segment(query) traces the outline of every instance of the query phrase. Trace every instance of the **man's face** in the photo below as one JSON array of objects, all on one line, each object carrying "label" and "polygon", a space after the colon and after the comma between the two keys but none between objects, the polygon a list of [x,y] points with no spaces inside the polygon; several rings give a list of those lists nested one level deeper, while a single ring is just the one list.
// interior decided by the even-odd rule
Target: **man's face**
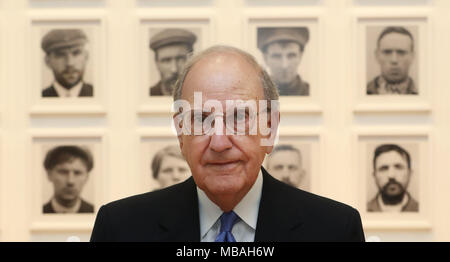
[{"label": "man's face", "polygon": [[[262,147],[259,141],[264,137],[260,134],[260,130],[254,135],[226,135],[225,127],[223,127],[223,135],[214,134],[208,135],[183,135],[179,136],[181,150],[190,167],[194,179],[198,187],[204,191],[213,202],[219,197],[231,198],[239,200],[250,190],[256,180],[266,153],[270,153],[272,146]],[[226,100],[233,100],[240,99],[245,101],[250,100],[258,101],[264,98],[259,73],[242,57],[233,53],[215,53],[202,59],[194,65],[186,77],[183,87],[182,98],[188,101],[193,109],[194,92],[202,92],[202,100],[203,106],[208,99],[214,99],[220,102],[225,113],[226,109]],[[270,127],[270,120],[266,124]]]},{"label": "man's face", "polygon": [[190,170],[188,165],[185,160],[172,156],[167,155],[163,159],[159,171],[157,179],[160,184],[162,188],[181,182],[188,178],[190,175]]},{"label": "man's face", "polygon": [[155,57],[155,61],[161,77],[161,81],[167,85],[174,85],[188,57],[189,53],[188,47],[184,44],[177,44],[161,47],[156,50],[157,54]]},{"label": "man's face", "polygon": [[295,80],[298,73],[298,68],[300,64],[301,60],[303,54],[298,43],[292,42],[276,42],[268,45],[266,53],[264,53],[264,57],[266,65],[270,68],[271,76],[276,83],[281,84],[286,84],[290,83]]},{"label": "man's face", "polygon": [[381,193],[385,198],[383,199],[397,199],[403,196],[406,191],[410,179],[411,171],[408,167],[406,159],[399,154],[398,152],[394,151],[391,151],[380,154],[376,160],[375,170],[374,174],[377,185]]},{"label": "man's face", "polygon": [[398,33],[389,33],[382,38],[379,44],[379,46],[376,52],[376,56],[377,60],[380,65],[382,74],[386,80],[390,83],[396,83],[401,82],[407,79],[409,72],[410,67],[412,62],[414,58],[413,45],[412,41],[410,37],[406,35]]},{"label": "man's face", "polygon": [[302,169],[302,165],[300,157],[297,152],[290,150],[285,150],[279,151],[270,155],[268,163],[268,170],[273,176],[279,180],[295,187],[298,187],[304,175],[304,170]]},{"label": "man's face", "polygon": [[85,68],[88,58],[88,53],[84,45],[76,45],[76,46],[57,49],[52,51],[46,55],[46,63],[53,72],[55,79],[63,86],[67,88],[71,88],[77,84],[82,80]]},{"label": "man's face", "polygon": [[84,163],[79,158],[75,158],[70,161],[57,165],[52,169],[47,172],[49,181],[53,183],[54,189],[54,193],[55,197],[60,204],[69,203],[72,201],[76,200],[79,196],[84,186],[88,179],[88,172],[86,167]]}]

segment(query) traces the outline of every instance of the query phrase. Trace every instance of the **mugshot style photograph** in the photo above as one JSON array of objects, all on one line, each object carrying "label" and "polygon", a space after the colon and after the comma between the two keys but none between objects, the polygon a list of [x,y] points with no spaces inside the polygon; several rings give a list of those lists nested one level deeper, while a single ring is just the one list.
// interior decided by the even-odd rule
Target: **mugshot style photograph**
[{"label": "mugshot style photograph", "polygon": [[420,49],[419,42],[418,26],[406,26],[392,25],[390,26],[367,26],[366,31],[366,69],[367,67],[366,75],[367,81],[366,94],[370,96],[375,95],[418,95],[420,90],[418,69]]},{"label": "mugshot style photograph", "polygon": [[268,172],[269,172],[277,179],[291,186],[307,191],[311,191],[311,184],[311,149],[309,144],[296,144],[283,142],[276,145],[266,159],[264,166]]},{"label": "mugshot style photograph", "polygon": [[310,36],[310,30],[306,27],[257,27],[257,46],[263,57],[265,66],[267,67],[270,75],[277,87],[280,96],[310,96],[310,85],[307,79],[304,79],[299,73],[299,68],[305,66],[302,62],[303,53],[308,51],[308,44]]},{"label": "mugshot style photograph", "polygon": [[43,33],[40,44],[42,55],[42,86],[41,97],[47,99],[84,98],[92,98],[94,95],[93,77],[94,73],[92,63],[92,51],[93,39],[91,30],[83,28],[53,28],[55,29],[42,30]]},{"label": "mugshot style photograph", "polygon": [[172,144],[164,147],[155,152],[154,156],[150,156],[150,169],[151,177],[158,183],[154,186],[155,190],[165,188],[182,182],[189,178],[191,175],[189,167],[181,152],[180,147],[176,144]]},{"label": "mugshot style photograph", "polygon": [[148,78],[150,81],[150,87],[148,87],[148,96],[172,96],[174,85],[179,76],[184,65],[189,57],[191,56],[201,48],[200,28],[149,28],[148,50],[149,52],[150,72],[148,72]]},{"label": "mugshot style photograph", "polygon": [[92,172],[94,165],[94,159],[90,149],[86,146],[76,145],[59,145],[52,147],[45,146],[47,150],[42,165],[45,175],[43,186],[43,196],[44,202],[42,209],[42,214],[71,214],[94,213],[95,206],[93,202],[94,198],[94,194],[92,184]]},{"label": "mugshot style photograph", "polygon": [[419,146],[416,144],[402,143],[383,143],[379,144],[367,144],[370,161],[371,160],[366,178],[367,178],[367,200],[366,211],[372,213],[415,213],[419,212],[420,203],[419,200],[420,171]]}]

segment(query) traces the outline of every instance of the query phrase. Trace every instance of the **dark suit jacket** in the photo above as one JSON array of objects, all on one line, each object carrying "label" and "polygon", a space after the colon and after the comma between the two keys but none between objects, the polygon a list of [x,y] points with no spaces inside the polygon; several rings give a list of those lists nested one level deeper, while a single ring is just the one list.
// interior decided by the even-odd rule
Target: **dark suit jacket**
[{"label": "dark suit jacket", "polygon": [[[91,241],[161,241],[196,242],[200,241],[199,209],[195,182],[192,177],[184,182],[165,189],[131,197],[113,202],[101,207],[97,216],[91,237]],[[287,185],[275,179],[263,169],[263,185],[255,237],[255,241],[263,241],[267,242],[280,241],[364,241],[364,235],[359,214],[356,210],[348,206],[298,189]]]},{"label": "dark suit jacket", "polygon": [[[81,199],[81,204],[80,208],[77,213],[94,213],[94,206],[91,204]],[[43,213],[45,214],[52,213],[56,213],[51,204],[51,201],[48,201],[43,207]]]},{"label": "dark suit jacket", "polygon": [[[93,95],[93,86],[89,84],[84,83],[82,87],[78,96],[81,97],[92,97]],[[56,90],[53,85],[51,85],[42,91],[42,97],[58,97],[58,92],[57,94]]]}]

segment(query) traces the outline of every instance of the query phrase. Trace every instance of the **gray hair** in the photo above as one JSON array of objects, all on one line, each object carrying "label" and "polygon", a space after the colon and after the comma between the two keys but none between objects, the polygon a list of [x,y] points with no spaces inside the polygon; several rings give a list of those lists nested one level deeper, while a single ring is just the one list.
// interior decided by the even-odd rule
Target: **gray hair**
[{"label": "gray hair", "polygon": [[265,99],[268,101],[275,100],[279,100],[279,94],[277,88],[266,71],[256,60],[252,55],[244,51],[234,47],[221,45],[216,45],[202,51],[198,54],[191,57],[186,63],[179,78],[176,83],[174,89],[173,93],[173,97],[174,101],[180,100],[182,93],[182,87],[184,83],[186,77],[189,72],[195,64],[204,58],[211,54],[218,53],[232,53],[237,54],[241,56],[260,73],[260,78],[263,89]]}]

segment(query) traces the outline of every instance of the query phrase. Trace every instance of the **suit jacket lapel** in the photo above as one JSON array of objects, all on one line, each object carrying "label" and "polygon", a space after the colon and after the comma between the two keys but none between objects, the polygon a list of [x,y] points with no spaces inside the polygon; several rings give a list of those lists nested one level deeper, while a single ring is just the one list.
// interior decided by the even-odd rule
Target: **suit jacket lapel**
[{"label": "suit jacket lapel", "polygon": [[263,187],[258,216],[258,220],[255,235],[255,242],[289,241],[291,232],[295,230],[301,230],[303,223],[302,214],[300,210],[301,203],[292,203],[288,197],[284,197],[284,189],[280,181],[276,180],[262,167],[263,179]]},{"label": "suit jacket lapel", "polygon": [[185,241],[192,242],[200,242],[200,232],[198,200],[197,192],[195,183],[192,177],[176,187],[177,192],[169,199],[164,199],[164,205],[161,211],[161,215],[159,219],[159,224],[158,233],[161,237],[161,241],[177,241],[181,242]]}]

